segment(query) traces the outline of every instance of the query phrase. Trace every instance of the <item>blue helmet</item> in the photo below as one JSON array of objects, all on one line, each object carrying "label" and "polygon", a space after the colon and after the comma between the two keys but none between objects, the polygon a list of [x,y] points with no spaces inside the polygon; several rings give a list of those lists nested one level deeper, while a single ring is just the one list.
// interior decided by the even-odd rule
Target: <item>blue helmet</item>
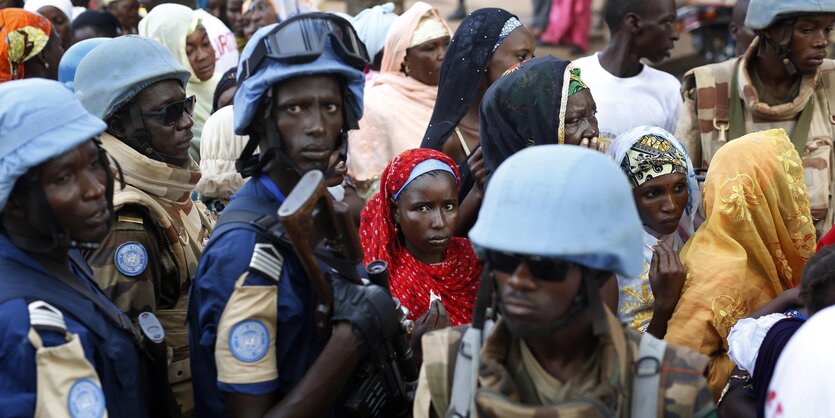
[{"label": "blue helmet", "polygon": [[[335,40],[333,36],[329,36],[318,58],[309,62],[297,63],[265,56],[256,67],[250,68],[248,64],[254,53],[258,53],[265,43],[269,45],[270,35],[288,25],[292,25],[297,21],[292,18],[278,24],[269,25],[258,30],[247,43],[241,55],[238,71],[238,89],[234,98],[234,125],[235,133],[241,135],[250,135],[250,126],[264,98],[272,87],[288,79],[305,76],[332,74],[342,77],[346,92],[346,108],[350,108],[356,121],[345,120],[348,125],[356,124],[363,112],[363,92],[365,84],[365,75],[362,67],[351,63],[334,49]],[[355,36],[355,32],[348,22],[336,16],[327,15],[331,18],[343,21]],[[297,16],[297,18],[324,15],[317,13]],[[308,30],[310,27],[302,27],[301,30]],[[359,46],[365,51],[364,45]],[[311,33],[316,29],[310,29]]]},{"label": "blue helmet", "polygon": [[779,1],[769,0],[751,0],[749,5],[745,23],[746,26],[754,30],[763,30],[769,27],[783,17],[791,16],[804,15],[835,14],[835,1],[831,0],[783,0]]},{"label": "blue helmet", "polygon": [[58,81],[62,83],[71,90],[74,90],[74,80],[77,68],[81,60],[91,51],[97,46],[111,39],[112,38],[103,38],[92,38],[80,41],[71,46],[64,54],[60,61],[58,71]]},{"label": "blue helmet", "polygon": [[628,181],[620,168],[602,153],[574,146],[560,145],[543,145],[525,149],[513,155],[499,166],[489,182],[477,221],[468,235],[475,248],[566,260],[594,269],[612,272],[629,277],[637,277],[643,271],[643,228]]},{"label": "blue helmet", "polygon": [[39,165],[50,159],[61,155],[104,132],[106,126],[104,122],[90,114],[73,96],[72,92],[56,81],[34,78],[7,82],[0,84],[0,138],[4,138],[0,143],[0,211],[1,213],[17,180],[30,169]]}]

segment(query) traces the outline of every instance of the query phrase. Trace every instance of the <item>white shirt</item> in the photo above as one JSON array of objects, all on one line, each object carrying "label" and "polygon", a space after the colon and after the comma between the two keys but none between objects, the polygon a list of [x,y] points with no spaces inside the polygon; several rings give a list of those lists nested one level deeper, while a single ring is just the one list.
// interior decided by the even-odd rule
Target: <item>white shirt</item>
[{"label": "white shirt", "polygon": [[627,78],[616,77],[602,67],[599,60],[599,53],[589,56],[573,61],[573,65],[581,70],[581,78],[589,87],[596,103],[598,112],[597,116],[600,132],[600,138],[614,138],[618,135],[638,126],[651,126],[660,127],[674,134],[683,103],[680,91],[681,84],[674,76],[645,65],[638,75]]},{"label": "white shirt", "polygon": [[832,331],[835,326],[835,305],[818,312],[802,325],[790,340],[780,356],[770,383],[765,408],[765,418],[830,418],[835,417],[835,358],[832,354],[835,350],[835,335]]},{"label": "white shirt", "polygon": [[199,8],[200,17],[205,28],[211,44],[215,51],[216,57],[215,73],[223,74],[229,69],[238,65],[239,53],[234,33],[219,19]]}]

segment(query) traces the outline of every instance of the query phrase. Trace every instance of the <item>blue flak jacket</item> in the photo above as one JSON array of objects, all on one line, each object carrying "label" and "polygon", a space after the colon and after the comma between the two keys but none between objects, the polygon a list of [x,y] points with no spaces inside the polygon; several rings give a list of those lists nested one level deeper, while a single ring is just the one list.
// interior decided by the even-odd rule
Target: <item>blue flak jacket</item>
[{"label": "blue flak jacket", "polygon": [[[35,413],[37,385],[36,352],[27,336],[30,328],[28,304],[36,300],[43,300],[62,311],[69,332],[78,335],[87,359],[94,367],[102,384],[108,416],[112,418],[143,418],[148,416],[140,380],[139,357],[132,335],[114,325],[93,303],[52,276],[34,259],[11,243],[5,234],[0,234],[0,334],[0,417],[32,417]],[[71,265],[76,276],[118,313],[117,309],[91,280],[92,276],[89,267],[77,252],[73,252]],[[39,332],[46,347],[60,345],[66,342],[59,332]]]},{"label": "blue flak jacket", "polygon": [[[192,285],[188,310],[190,357],[197,417],[224,418],[229,416],[222,393],[234,393],[258,396],[278,391],[281,397],[287,395],[304,376],[321,352],[325,343],[316,333],[314,316],[316,299],[313,287],[294,253],[280,251],[285,260],[279,283],[258,273],[250,273],[244,285],[278,285],[278,321],[276,343],[278,380],[246,384],[226,384],[218,382],[214,352],[220,318],[233,292],[235,282],[248,268],[258,234],[254,228],[239,224],[228,224],[215,229],[202,254]],[[219,222],[223,221],[225,215],[235,210],[235,199],[243,197],[259,199],[269,211],[260,215],[276,216],[284,197],[267,177],[255,177],[241,188],[221,215]]]}]

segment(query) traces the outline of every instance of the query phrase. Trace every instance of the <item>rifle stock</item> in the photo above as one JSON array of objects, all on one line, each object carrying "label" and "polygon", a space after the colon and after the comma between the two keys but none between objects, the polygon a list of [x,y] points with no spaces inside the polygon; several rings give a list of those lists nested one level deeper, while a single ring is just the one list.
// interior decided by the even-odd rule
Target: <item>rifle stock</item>
[{"label": "rifle stock", "polygon": [[[316,323],[320,332],[327,332],[332,311],[333,296],[331,288],[319,266],[313,250],[324,240],[327,248],[336,256],[348,260],[355,264],[361,261],[362,257],[357,231],[346,208],[336,208],[324,182],[324,175],[320,170],[306,172],[279,208],[278,215],[288,235],[292,241],[296,253],[306,273],[313,283],[317,296]],[[354,271],[352,279],[355,283],[362,283]]]}]

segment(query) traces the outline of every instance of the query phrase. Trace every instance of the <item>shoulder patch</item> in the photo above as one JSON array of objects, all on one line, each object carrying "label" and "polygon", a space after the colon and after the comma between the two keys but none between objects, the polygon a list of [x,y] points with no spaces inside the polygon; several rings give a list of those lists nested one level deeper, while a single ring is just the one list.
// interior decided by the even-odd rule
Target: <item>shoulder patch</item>
[{"label": "shoulder patch", "polygon": [[128,277],[134,277],[143,273],[147,267],[148,261],[147,251],[143,245],[134,241],[130,241],[122,244],[117,248],[114,254],[114,263],[119,272]]},{"label": "shoulder patch", "polygon": [[270,338],[268,329],[264,323],[258,320],[245,320],[235,325],[232,329],[229,335],[229,344],[230,350],[237,360],[247,363],[254,363],[264,358],[268,351]]},{"label": "shoulder patch", "polygon": [[70,389],[67,402],[70,417],[75,418],[100,418],[104,415],[105,407],[104,395],[100,386],[92,380],[87,378],[82,378],[75,382]]}]

